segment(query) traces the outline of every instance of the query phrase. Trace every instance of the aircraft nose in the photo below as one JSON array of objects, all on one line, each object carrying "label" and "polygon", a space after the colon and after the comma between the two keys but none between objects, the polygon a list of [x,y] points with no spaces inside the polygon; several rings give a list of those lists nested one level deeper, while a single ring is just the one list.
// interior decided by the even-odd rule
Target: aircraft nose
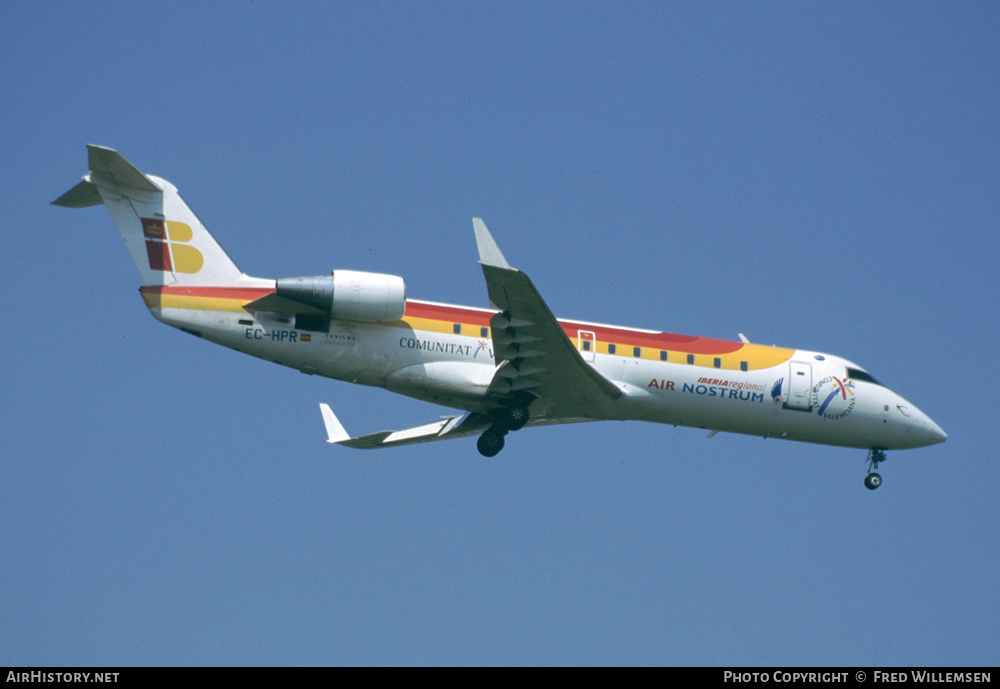
[{"label": "aircraft nose", "polygon": [[944,442],[947,438],[947,433],[934,422],[928,418],[929,426],[930,426],[929,431],[930,437],[932,438],[931,443],[936,444]]},{"label": "aircraft nose", "polygon": [[947,439],[947,435],[942,428],[925,414],[917,411],[917,422],[919,427],[916,433],[918,437],[925,441],[927,445],[939,444],[943,442]]},{"label": "aircraft nose", "polygon": [[897,404],[897,409],[902,416],[906,418],[906,430],[912,441],[916,441],[917,446],[927,446],[942,443],[947,439],[947,435],[943,429],[925,414],[915,407],[901,399],[901,403]]}]

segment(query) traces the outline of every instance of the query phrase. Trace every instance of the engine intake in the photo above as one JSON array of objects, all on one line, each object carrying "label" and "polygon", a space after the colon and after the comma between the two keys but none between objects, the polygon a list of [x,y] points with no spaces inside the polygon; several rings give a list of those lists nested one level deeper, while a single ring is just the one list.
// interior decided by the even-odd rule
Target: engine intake
[{"label": "engine intake", "polygon": [[401,319],[404,313],[406,301],[404,280],[400,277],[391,275],[343,270],[332,271],[331,276],[313,276],[277,279],[276,294],[326,311],[335,319],[365,322],[385,322]]}]

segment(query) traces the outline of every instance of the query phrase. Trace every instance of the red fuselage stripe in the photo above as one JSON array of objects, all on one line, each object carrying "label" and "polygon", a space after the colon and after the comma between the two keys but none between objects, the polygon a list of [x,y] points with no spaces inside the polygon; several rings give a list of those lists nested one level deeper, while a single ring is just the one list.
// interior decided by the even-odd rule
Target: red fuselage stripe
[{"label": "red fuselage stripe", "polygon": [[[661,332],[657,333],[639,332],[631,329],[559,320],[560,324],[572,340],[578,338],[581,331],[594,333],[598,340],[626,345],[666,350],[674,349],[695,354],[716,355],[730,354],[741,349],[744,345],[739,342]],[[408,300],[404,317],[424,318],[487,327],[493,312],[455,306],[412,301]],[[274,292],[274,288],[219,287],[142,286],[139,291],[144,294],[150,294],[230,299],[248,302],[256,300]]]}]

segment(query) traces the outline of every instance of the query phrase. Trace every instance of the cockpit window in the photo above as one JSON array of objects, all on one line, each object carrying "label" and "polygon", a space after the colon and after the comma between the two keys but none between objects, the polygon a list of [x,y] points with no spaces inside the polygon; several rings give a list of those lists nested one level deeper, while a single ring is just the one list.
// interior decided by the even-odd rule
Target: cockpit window
[{"label": "cockpit window", "polygon": [[875,378],[863,370],[851,368],[847,368],[847,377],[850,379],[863,381],[882,386]]}]

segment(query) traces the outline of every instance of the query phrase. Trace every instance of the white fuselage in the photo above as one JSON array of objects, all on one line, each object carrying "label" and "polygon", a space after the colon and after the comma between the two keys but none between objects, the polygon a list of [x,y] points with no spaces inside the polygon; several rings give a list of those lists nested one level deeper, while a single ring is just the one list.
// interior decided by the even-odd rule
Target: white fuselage
[{"label": "white fuselage", "polygon": [[[765,367],[722,368],[719,358],[670,349],[663,362],[627,345],[628,338],[658,334],[610,326],[560,321],[589,364],[621,389],[623,397],[598,409],[582,410],[576,420],[635,420],[857,448],[906,449],[938,443],[946,437],[939,427],[916,407],[891,390],[869,379],[848,378],[848,370],[862,370],[843,358],[817,352],[732,343],[733,348],[756,348],[778,362]],[[496,369],[492,344],[482,328],[495,311],[409,300],[403,320],[387,324],[331,320],[325,332],[297,329],[294,315],[279,313],[248,314],[242,307],[249,299],[217,304],[219,310],[204,309],[205,304],[177,302],[177,307],[157,305],[147,300],[154,315],[164,322],[231,348],[305,372],[343,381],[382,388],[422,400],[477,412]],[[601,337],[589,334],[601,331],[622,341],[611,354]],[[409,313],[432,308],[439,318],[409,318]],[[533,412],[534,421],[544,423],[543,409]],[[761,353],[755,350],[746,356],[752,361]]]}]

